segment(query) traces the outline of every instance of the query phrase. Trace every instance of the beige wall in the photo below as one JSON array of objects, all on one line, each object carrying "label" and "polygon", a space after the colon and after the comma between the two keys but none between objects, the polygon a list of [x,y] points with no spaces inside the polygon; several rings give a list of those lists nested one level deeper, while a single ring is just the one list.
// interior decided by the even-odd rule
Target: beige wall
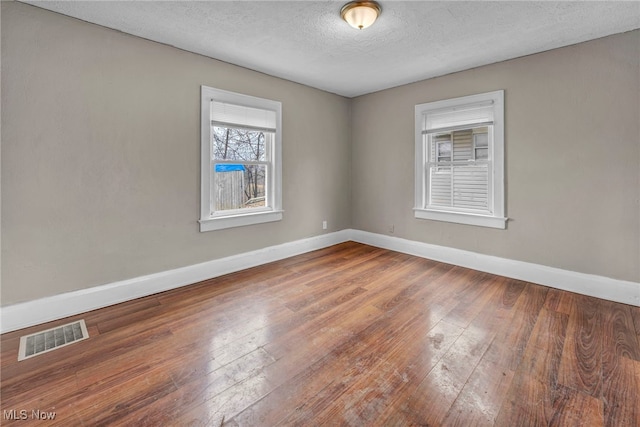
[{"label": "beige wall", "polygon": [[[2,306],[172,269],[324,233],[321,220],[328,220],[329,232],[350,227],[350,100],[345,98],[59,15],[23,4],[2,2]],[[200,113],[200,84],[281,101],[283,105],[283,221],[206,233],[199,233]]]},{"label": "beige wall", "polygon": [[[383,91],[353,99],[352,111],[352,215],[354,228],[388,235],[390,223],[395,225],[395,236],[507,258],[624,280],[640,282],[640,115],[639,111],[640,93],[640,31],[635,31]],[[506,211],[510,219],[507,230],[501,230],[414,219],[412,210],[414,199],[414,105],[421,103],[490,91],[505,89]]]},{"label": "beige wall", "polygon": [[[640,173],[639,84],[640,30],[371,94],[351,100],[21,4],[2,2],[2,306],[162,271],[321,234],[321,220],[329,220],[329,232],[351,227],[386,235],[392,223],[398,237],[625,280],[640,281]],[[505,89],[506,119],[506,212],[511,219],[507,231],[413,219],[414,104],[489,91]],[[202,84],[283,102],[284,221],[207,233],[198,232],[199,196],[199,90]]]}]

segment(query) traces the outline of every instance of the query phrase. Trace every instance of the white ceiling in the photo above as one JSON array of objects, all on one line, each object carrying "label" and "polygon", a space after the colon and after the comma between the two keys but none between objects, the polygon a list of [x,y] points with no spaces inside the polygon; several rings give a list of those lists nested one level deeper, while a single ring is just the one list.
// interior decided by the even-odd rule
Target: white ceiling
[{"label": "white ceiling", "polygon": [[346,1],[336,1],[30,1],[24,2],[100,25],[331,92],[352,97],[412,82],[640,28],[640,2],[604,1],[600,2],[532,1],[489,2],[483,1],[380,1],[382,13],[378,21],[366,30],[355,30],[340,19],[339,11]]}]

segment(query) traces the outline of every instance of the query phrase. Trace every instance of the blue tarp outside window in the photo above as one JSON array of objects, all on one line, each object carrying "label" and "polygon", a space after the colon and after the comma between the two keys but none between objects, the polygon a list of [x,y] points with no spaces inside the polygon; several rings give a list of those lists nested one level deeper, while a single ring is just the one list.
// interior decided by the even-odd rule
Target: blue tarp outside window
[{"label": "blue tarp outside window", "polygon": [[216,164],[215,167],[215,172],[222,172],[241,171],[245,171],[245,169],[244,165],[240,164]]}]

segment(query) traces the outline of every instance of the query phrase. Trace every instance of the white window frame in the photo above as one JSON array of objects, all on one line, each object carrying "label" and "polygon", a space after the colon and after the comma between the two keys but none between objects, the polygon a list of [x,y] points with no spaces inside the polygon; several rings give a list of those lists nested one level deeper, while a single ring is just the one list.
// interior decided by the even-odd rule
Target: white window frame
[{"label": "white window frame", "polygon": [[[201,90],[201,195],[200,230],[202,232],[263,223],[281,220],[283,216],[282,203],[282,136],[281,132],[282,112],[282,106],[280,102],[237,93],[209,87],[202,85]],[[272,139],[271,162],[267,174],[266,191],[267,203],[265,208],[259,208],[231,210],[220,213],[214,212],[213,208],[215,204],[211,190],[213,183],[213,161],[211,104],[212,100],[247,107],[275,111],[276,115],[276,128]]]},{"label": "white window frame", "polygon": [[[415,105],[415,195],[414,216],[419,219],[424,219],[495,228],[505,229],[508,218],[505,217],[504,189],[504,90],[491,92]],[[425,117],[430,112],[461,109],[473,105],[492,104],[494,118],[492,128],[489,132],[489,154],[490,158],[489,183],[489,214],[472,212],[465,212],[461,209],[430,208],[427,203],[429,199],[428,162],[428,138],[422,132],[426,130]],[[472,128],[475,123],[469,122],[468,127]],[[475,159],[475,147],[473,147],[473,156]],[[452,157],[454,147],[452,142]],[[461,128],[468,125],[463,123]]]}]

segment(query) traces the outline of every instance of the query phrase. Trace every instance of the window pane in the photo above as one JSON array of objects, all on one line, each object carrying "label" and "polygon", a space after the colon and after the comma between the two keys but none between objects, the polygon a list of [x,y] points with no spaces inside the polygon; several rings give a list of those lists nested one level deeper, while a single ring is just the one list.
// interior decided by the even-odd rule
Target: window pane
[{"label": "window pane", "polygon": [[451,161],[451,143],[449,142],[438,142],[437,145],[437,161]]},{"label": "window pane", "polygon": [[215,211],[221,211],[239,209],[258,208],[266,206],[266,165],[228,164],[216,164],[214,167],[214,176],[213,197],[216,202]]},{"label": "window pane", "polygon": [[453,207],[456,207],[468,209],[487,210],[488,206],[488,168],[486,164],[480,165],[457,166],[452,169],[452,186],[453,192],[452,203]]},{"label": "window pane", "polygon": [[473,148],[472,139],[472,132],[471,128],[466,130],[461,130],[452,132],[453,161],[462,161],[466,162],[473,159],[472,148]]},{"label": "window pane", "polygon": [[254,131],[232,128],[213,126],[212,138],[213,150],[213,159],[218,160],[260,161],[266,160],[267,138],[267,133],[260,131]]},{"label": "window pane", "polygon": [[488,149],[486,148],[477,148],[475,152],[475,156],[476,160],[487,160],[488,158]]},{"label": "window pane", "polygon": [[[475,154],[475,160],[488,160],[489,156],[488,147],[488,133],[474,133],[473,137]],[[479,131],[485,131],[485,129],[475,129],[474,132]]]},{"label": "window pane", "polygon": [[451,167],[433,167],[430,171],[431,176],[430,177],[431,187],[429,204],[433,206],[445,207],[449,207],[452,205],[451,184]]},{"label": "window pane", "polygon": [[474,135],[474,142],[476,147],[488,147],[488,134],[486,133],[477,133],[475,134]]},{"label": "window pane", "polygon": [[430,189],[429,206],[436,207],[444,208],[448,207],[482,211],[487,211],[488,207],[488,168],[486,164],[484,165],[433,166],[430,169]]}]

